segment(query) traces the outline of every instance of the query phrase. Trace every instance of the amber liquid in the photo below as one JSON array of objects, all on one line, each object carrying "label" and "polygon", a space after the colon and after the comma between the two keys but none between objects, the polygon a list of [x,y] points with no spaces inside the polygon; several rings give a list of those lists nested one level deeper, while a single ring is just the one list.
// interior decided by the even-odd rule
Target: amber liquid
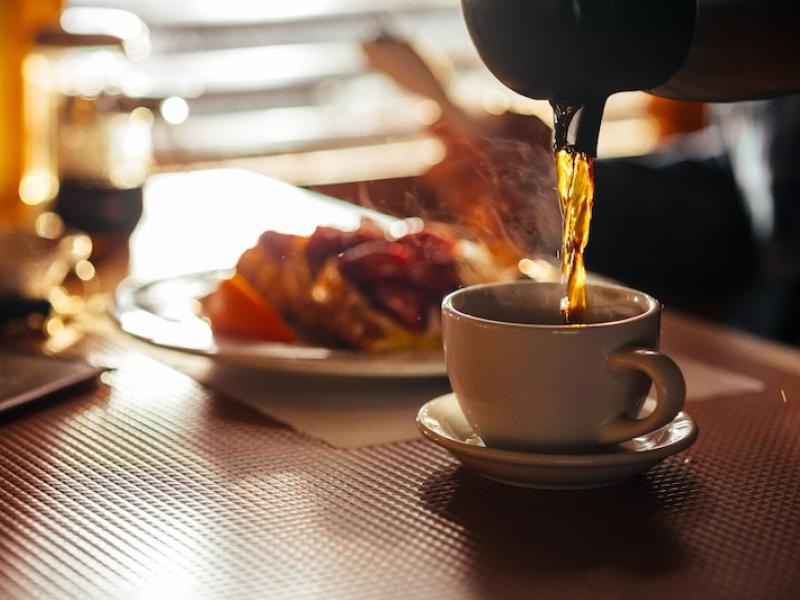
[{"label": "amber liquid", "polygon": [[555,152],[558,196],[563,220],[561,257],[562,275],[566,285],[566,294],[561,303],[561,311],[567,323],[581,323],[587,308],[586,275],[584,252],[589,239],[589,232],[593,206],[594,182],[593,157],[566,144],[559,146],[559,137],[558,132],[565,131],[575,111],[575,106],[566,109],[556,110],[556,148]]}]

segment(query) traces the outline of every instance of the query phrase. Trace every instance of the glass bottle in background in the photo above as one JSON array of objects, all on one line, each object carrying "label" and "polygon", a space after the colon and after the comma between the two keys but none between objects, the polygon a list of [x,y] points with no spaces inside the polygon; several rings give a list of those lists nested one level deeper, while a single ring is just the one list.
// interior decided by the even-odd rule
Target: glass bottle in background
[{"label": "glass bottle in background", "polygon": [[24,62],[26,138],[24,173],[20,189],[21,200],[40,214],[47,210],[57,212],[66,225],[91,234],[99,251],[104,239],[130,233],[140,218],[142,209],[142,186],[150,170],[152,159],[151,127],[153,118],[146,99],[133,99],[123,93],[124,83],[131,71],[131,61],[144,56],[150,48],[147,27],[134,14],[114,9],[69,8],[62,13],[58,26],[41,29],[36,36],[34,45]]}]

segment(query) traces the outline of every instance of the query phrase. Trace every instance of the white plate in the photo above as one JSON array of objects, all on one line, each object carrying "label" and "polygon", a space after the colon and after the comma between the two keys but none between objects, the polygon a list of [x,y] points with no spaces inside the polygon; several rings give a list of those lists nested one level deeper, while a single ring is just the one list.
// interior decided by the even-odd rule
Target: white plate
[{"label": "white plate", "polygon": [[125,281],[118,288],[112,313],[124,332],[159,346],[207,356],[235,365],[308,374],[395,378],[445,376],[446,370],[442,351],[416,351],[371,354],[330,348],[259,341],[249,341],[213,335],[209,323],[197,315],[197,300],[213,291],[220,280],[230,275],[231,271],[214,271],[168,278],[146,283]]},{"label": "white plate", "polygon": [[[623,481],[650,468],[670,456],[684,450],[693,444],[698,434],[697,426],[687,413],[682,412],[669,424],[644,436],[589,454],[554,454],[513,451],[487,447],[471,428],[461,410],[455,395],[451,393],[431,400],[420,409],[417,418],[418,428],[425,437],[446,449],[464,464],[471,467],[489,479],[514,486],[542,489],[580,489],[606,486]],[[643,411],[652,409],[645,403]]]}]

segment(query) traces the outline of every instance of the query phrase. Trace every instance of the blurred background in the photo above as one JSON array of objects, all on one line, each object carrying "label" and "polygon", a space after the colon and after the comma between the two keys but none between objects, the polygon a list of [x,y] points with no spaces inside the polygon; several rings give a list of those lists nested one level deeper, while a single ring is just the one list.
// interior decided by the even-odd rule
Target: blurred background
[{"label": "blurred background", "polygon": [[[93,247],[83,237],[73,262],[100,261],[104,252],[129,234],[141,218],[145,183],[157,174],[225,167],[240,168],[365,204],[381,194],[380,209],[400,214],[417,181],[445,158],[448,145],[436,128],[445,110],[477,123],[508,114],[521,118],[510,127],[536,115],[549,125],[552,120],[549,104],[520,97],[497,82],[478,58],[467,34],[457,0],[264,0],[0,0],[0,157],[0,219],[5,226],[34,231],[40,238],[57,239],[67,231],[86,233]],[[680,134],[703,127],[705,107],[657,99],[638,92],[612,96],[607,107],[599,147],[600,157],[642,155]],[[389,73],[369,59],[363,44],[386,34],[408,43],[430,72]],[[82,280],[92,279],[95,271],[84,264]],[[440,92],[426,84],[429,74],[443,88]],[[526,125],[510,135],[525,139]]]},{"label": "blurred background", "polygon": [[[451,97],[473,114],[483,111],[496,114],[509,110],[550,120],[550,106],[515,95],[495,81],[480,61],[467,35],[457,0],[302,0],[291,2],[233,0],[224,3],[201,0],[69,0],[67,7],[97,6],[131,11],[149,28],[150,54],[136,57],[119,83],[119,91],[130,98],[160,98],[153,130],[153,156],[159,168],[184,167],[212,161],[265,157],[244,163],[249,167],[302,185],[419,174],[433,153],[417,152],[425,126],[434,118],[429,104],[399,88],[390,78],[371,69],[359,45],[385,30],[410,41],[441,71]],[[647,152],[668,131],[659,129],[658,108],[642,93],[615,96],[608,108],[600,153],[605,156]],[[340,161],[308,153],[344,149]]]},{"label": "blurred background", "polygon": [[[222,3],[202,0],[36,0],[3,0],[7,12],[4,27],[13,32],[15,21],[25,21],[32,55],[25,58],[28,88],[34,87],[29,104],[45,104],[47,95],[59,96],[59,172],[70,177],[90,176],[81,169],[112,170],[108,162],[126,162],[114,176],[123,187],[141,178],[143,169],[163,170],[234,164],[304,186],[417,175],[442,156],[426,130],[438,114],[431,101],[403,90],[391,78],[372,69],[359,44],[386,31],[407,40],[435,67],[452,99],[474,116],[512,112],[537,115],[550,122],[548,103],[528,100],[504,88],[486,71],[467,36],[457,0],[301,0],[289,3],[236,0]],[[666,135],[699,124],[696,109],[687,119],[685,107],[661,105],[642,93],[615,95],[608,107],[599,152],[602,157],[646,153]],[[22,200],[34,204],[54,196],[53,184],[34,174],[22,186]],[[53,106],[28,106],[31,119],[45,120]],[[92,168],[75,156],[90,149],[96,153]],[[28,164],[28,177],[36,168],[46,171],[48,165]],[[112,117],[129,116],[125,125]],[[47,132],[28,133],[46,139]],[[89,7],[106,10],[76,12]]]}]

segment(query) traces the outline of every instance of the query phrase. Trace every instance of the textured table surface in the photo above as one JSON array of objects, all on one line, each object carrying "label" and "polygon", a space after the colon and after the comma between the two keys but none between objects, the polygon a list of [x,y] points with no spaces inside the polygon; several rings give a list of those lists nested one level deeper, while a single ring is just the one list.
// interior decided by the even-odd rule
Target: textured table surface
[{"label": "textured table surface", "polygon": [[702,429],[694,447],[625,484],[587,492],[540,492],[506,487],[483,479],[425,440],[353,450],[337,450],[301,435],[195,383],[158,362],[124,348],[88,343],[85,349],[118,365],[98,387],[74,390],[48,402],[21,410],[0,419],[0,597],[297,598],[535,597],[540,598],[797,598],[800,580],[800,354],[672,316],[664,324],[664,348],[765,380],[765,393],[712,399],[687,407]]}]

